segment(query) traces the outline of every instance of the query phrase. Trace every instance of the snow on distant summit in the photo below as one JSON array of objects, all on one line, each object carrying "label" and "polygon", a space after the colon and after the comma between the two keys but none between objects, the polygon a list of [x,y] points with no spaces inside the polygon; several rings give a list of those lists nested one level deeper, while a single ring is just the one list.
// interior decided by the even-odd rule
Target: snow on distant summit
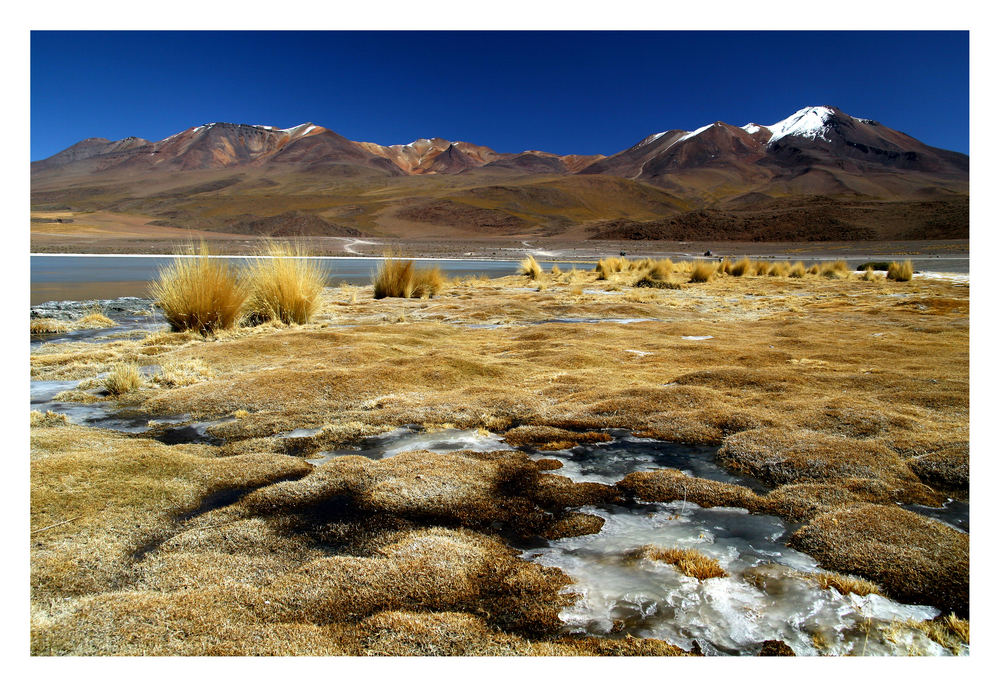
[{"label": "snow on distant summit", "polygon": [[828,120],[836,114],[832,108],[824,106],[803,108],[787,118],[767,127],[772,133],[769,144],[788,136],[795,136],[814,140],[819,139],[829,141],[825,134],[829,132]]}]

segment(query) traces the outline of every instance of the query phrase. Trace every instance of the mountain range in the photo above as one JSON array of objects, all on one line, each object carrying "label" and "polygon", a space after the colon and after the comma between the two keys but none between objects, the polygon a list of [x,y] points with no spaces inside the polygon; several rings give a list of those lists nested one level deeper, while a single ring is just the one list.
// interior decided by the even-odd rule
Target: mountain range
[{"label": "mountain range", "polygon": [[536,150],[503,154],[481,144],[426,137],[401,146],[352,141],[325,127],[308,123],[285,129],[261,125],[214,123],[195,126],[161,140],[89,138],[31,166],[33,210],[101,210],[149,216],[151,224],[252,234],[373,235],[402,237],[497,236],[556,236],[624,239],[843,240],[956,238],[968,237],[968,155],[932,147],[876,121],[850,116],[835,107],[807,107],[774,124],[735,126],[718,121],[691,131],[674,129],[648,135],[626,150],[610,155],[559,155]]}]

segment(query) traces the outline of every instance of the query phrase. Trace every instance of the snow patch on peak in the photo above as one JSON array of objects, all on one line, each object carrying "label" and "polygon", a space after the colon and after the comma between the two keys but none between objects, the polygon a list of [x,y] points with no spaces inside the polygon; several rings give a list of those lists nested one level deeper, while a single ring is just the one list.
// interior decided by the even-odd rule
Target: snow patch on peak
[{"label": "snow patch on peak", "polygon": [[706,125],[695,130],[691,131],[680,137],[674,142],[677,143],[692,138],[715,126],[715,123]]},{"label": "snow patch on peak", "polygon": [[633,146],[632,149],[638,148],[653,142],[665,135],[668,131],[665,131],[653,134],[652,134]]},{"label": "snow patch on peak", "polygon": [[741,128],[749,134],[753,135],[759,132],[762,128],[761,126],[754,123],[749,123],[741,127]]},{"label": "snow patch on peak", "polygon": [[305,136],[320,128],[320,127],[309,122],[304,123],[294,127],[278,130],[287,134],[292,138]]},{"label": "snow patch on peak", "polygon": [[826,134],[829,130],[828,119],[834,115],[834,110],[827,106],[803,108],[787,118],[768,127],[772,133],[769,144],[787,136],[795,136],[814,140],[818,139],[828,141]]}]

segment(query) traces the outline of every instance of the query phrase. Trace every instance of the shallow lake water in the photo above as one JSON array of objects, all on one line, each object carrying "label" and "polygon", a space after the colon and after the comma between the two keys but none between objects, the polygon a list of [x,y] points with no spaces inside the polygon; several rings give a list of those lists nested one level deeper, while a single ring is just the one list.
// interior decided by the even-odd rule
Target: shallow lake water
[{"label": "shallow lake water", "polygon": [[[31,305],[48,301],[75,300],[129,296],[143,297],[148,295],[148,283],[155,279],[160,269],[174,261],[174,256],[31,255]],[[326,269],[328,285],[334,286],[344,282],[351,284],[368,284],[382,260],[373,258],[315,257]],[[448,260],[419,260],[425,266],[437,265],[449,277],[470,276],[484,274],[492,278],[516,274],[518,267],[518,260]],[[225,258],[237,265],[245,264],[248,259],[243,257]],[[544,269],[551,269],[552,262],[539,262]]]}]

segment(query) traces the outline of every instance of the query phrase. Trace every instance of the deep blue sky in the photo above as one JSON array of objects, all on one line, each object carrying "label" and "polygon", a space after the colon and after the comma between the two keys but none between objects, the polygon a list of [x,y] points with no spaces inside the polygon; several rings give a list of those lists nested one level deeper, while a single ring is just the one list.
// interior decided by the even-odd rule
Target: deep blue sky
[{"label": "deep blue sky", "polygon": [[220,121],[288,127],[310,120],[354,140],[391,144],[435,136],[487,145],[501,152],[541,149],[555,153],[615,153],[651,133],[674,128],[693,129],[718,119],[738,126],[751,121],[769,125],[808,105],[834,105],[855,116],[873,118],[936,147],[969,152],[969,43],[967,32],[536,32],[31,32],[31,157],[41,160],[89,136],[117,139],[132,135],[156,141],[193,125]]}]

